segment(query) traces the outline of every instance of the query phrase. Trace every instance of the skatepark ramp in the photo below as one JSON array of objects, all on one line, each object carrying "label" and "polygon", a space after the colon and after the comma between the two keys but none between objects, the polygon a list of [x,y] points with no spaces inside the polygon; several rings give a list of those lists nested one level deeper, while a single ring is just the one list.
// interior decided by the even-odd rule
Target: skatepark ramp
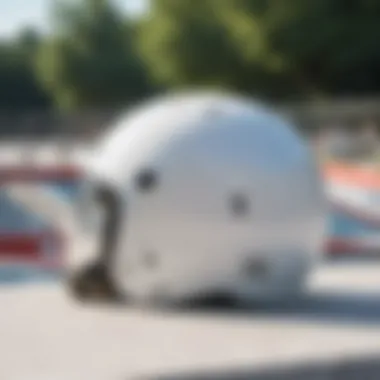
[{"label": "skatepark ramp", "polygon": [[[325,263],[316,274],[306,299],[295,305],[280,305],[276,306],[254,305],[248,310],[235,310],[227,308],[219,310],[158,310],[140,309],[133,305],[85,305],[75,303],[68,297],[58,278],[55,282],[0,287],[0,302],[4,311],[0,316],[0,378],[8,380],[45,379],[96,380],[291,380],[333,380],[380,379],[380,263],[340,265]],[[78,251],[77,258],[82,260],[92,241],[78,232],[77,217],[71,203],[55,186],[57,178],[49,175],[22,182],[8,180],[4,189],[11,199],[63,231],[67,235],[68,249]]]}]

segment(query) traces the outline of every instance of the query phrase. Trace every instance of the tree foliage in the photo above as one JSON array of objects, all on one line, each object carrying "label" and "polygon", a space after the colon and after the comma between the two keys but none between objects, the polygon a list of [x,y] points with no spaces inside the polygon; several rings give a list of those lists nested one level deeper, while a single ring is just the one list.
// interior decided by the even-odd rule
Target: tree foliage
[{"label": "tree foliage", "polygon": [[[283,0],[274,1],[262,0],[260,13],[261,27],[272,48],[283,57],[288,68],[288,75],[308,93],[321,92],[325,94],[356,94],[361,92],[370,93],[377,89],[377,83],[380,53],[376,46],[378,40],[380,36],[380,28],[377,15],[380,11],[380,3],[375,0],[351,1],[327,0],[310,1],[296,0],[287,1]],[[254,6],[256,2],[252,0],[252,14],[258,14],[258,10]]]},{"label": "tree foliage", "polygon": [[376,0],[347,1],[335,0],[306,1],[302,0],[152,0],[150,8],[142,18],[131,19],[124,16],[111,0],[77,0],[71,3],[61,0],[54,12],[54,31],[49,37],[42,37],[30,30],[26,30],[14,39],[0,44],[0,107],[49,107],[52,103],[66,109],[127,104],[161,88],[176,88],[196,86],[208,86],[236,90],[273,99],[288,99],[294,97],[325,97],[336,95],[377,94],[380,89],[380,51],[377,46],[380,36],[380,2]]},{"label": "tree foliage", "polygon": [[281,70],[280,60],[271,52],[267,48],[265,36],[261,34],[256,17],[247,18],[241,7],[229,0],[184,0],[180,1],[166,0],[159,0],[154,2],[150,13],[146,19],[142,21],[139,30],[139,40],[141,51],[154,78],[170,86],[187,86],[198,85],[213,86],[251,92],[264,91],[265,83],[271,75],[277,77]]},{"label": "tree foliage", "polygon": [[59,105],[65,108],[71,108],[93,106],[103,106],[130,101],[148,91],[148,85],[143,64],[135,53],[134,42],[134,31],[131,26],[110,3],[104,0],[87,0],[74,5],[62,5],[57,11],[57,16],[60,21],[56,36],[46,42],[41,50],[38,62],[38,71],[40,79],[51,92]]},{"label": "tree foliage", "polygon": [[[236,88],[256,92],[290,97],[294,95],[306,96],[338,94],[375,93],[378,89],[380,50],[376,47],[380,36],[380,25],[378,21],[380,3],[375,0],[354,1],[326,0],[311,1],[297,0],[180,0],[159,0],[154,3],[150,17],[143,26],[143,44],[153,72],[170,83],[188,84],[194,81],[207,82],[216,75],[224,85],[231,84]],[[219,39],[212,39],[213,33],[217,33]]]},{"label": "tree foliage", "polygon": [[50,105],[50,101],[49,96],[40,86],[34,72],[34,58],[40,42],[39,36],[30,30],[25,30],[13,41],[3,41],[0,45],[0,108],[7,110],[38,108],[44,108]]}]

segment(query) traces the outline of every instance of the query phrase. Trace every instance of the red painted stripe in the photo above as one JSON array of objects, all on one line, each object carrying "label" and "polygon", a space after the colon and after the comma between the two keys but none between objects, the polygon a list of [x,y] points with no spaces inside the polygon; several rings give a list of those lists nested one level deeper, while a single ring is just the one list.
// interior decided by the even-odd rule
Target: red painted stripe
[{"label": "red painted stripe", "polygon": [[332,238],[327,242],[325,250],[327,255],[332,256],[348,256],[352,255],[363,256],[370,254],[371,255],[378,255],[380,258],[380,247],[369,246],[362,242],[349,238]]},{"label": "red painted stripe", "polygon": [[351,186],[376,190],[380,190],[380,170],[373,168],[367,168],[357,165],[351,165],[339,163],[328,163],[323,169],[324,178],[330,181],[334,181]]},{"label": "red painted stripe", "polygon": [[3,233],[0,237],[0,257],[4,254],[10,254],[15,257],[24,258],[38,258],[41,250],[41,236],[33,234],[13,234]]},{"label": "red painted stripe", "polygon": [[65,165],[41,167],[36,167],[28,165],[18,166],[11,165],[13,166],[0,167],[0,183],[14,182],[35,181],[71,181],[80,179],[83,176],[79,168],[73,165]]},{"label": "red painted stripe", "polygon": [[51,230],[38,233],[31,234],[25,233],[2,233],[0,236],[0,263],[10,262],[17,263],[33,263],[39,266],[63,266],[64,241],[63,237],[59,231]]}]

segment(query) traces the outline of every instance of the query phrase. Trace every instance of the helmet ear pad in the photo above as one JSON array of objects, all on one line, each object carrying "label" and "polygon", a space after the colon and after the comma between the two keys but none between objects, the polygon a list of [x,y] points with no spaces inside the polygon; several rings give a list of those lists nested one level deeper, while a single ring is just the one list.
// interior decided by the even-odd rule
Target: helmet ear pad
[{"label": "helmet ear pad", "polygon": [[104,300],[119,300],[121,297],[115,286],[110,271],[115,253],[116,242],[120,223],[120,206],[118,197],[115,191],[108,186],[103,184],[97,186],[95,190],[95,199],[103,214],[103,221],[101,231],[98,251],[96,254],[96,259],[83,267],[68,280],[68,285],[72,294],[76,299],[83,300],[89,299]]}]

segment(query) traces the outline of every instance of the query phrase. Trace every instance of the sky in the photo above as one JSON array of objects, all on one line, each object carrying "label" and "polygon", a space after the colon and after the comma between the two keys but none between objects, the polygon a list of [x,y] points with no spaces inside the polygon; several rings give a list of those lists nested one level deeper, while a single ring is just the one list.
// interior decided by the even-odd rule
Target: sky
[{"label": "sky", "polygon": [[[47,30],[49,23],[49,9],[54,1],[55,0],[0,0],[0,38],[7,38],[12,36],[25,27],[32,26],[44,31]],[[134,14],[138,14],[144,11],[146,6],[147,0],[113,0],[127,12]]]}]

